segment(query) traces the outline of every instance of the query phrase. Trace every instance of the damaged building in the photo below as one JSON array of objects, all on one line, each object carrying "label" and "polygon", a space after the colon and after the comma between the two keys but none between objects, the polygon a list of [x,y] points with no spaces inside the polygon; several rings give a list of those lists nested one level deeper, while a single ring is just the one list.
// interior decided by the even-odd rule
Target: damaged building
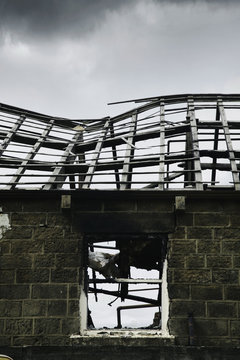
[{"label": "damaged building", "polygon": [[128,102],[135,107],[119,115],[97,119],[70,119],[50,116],[0,103],[0,254],[0,352],[17,359],[39,360],[47,357],[60,359],[96,358],[96,352],[100,359],[119,359],[123,357],[137,359],[234,359],[239,356],[240,336],[240,207],[239,203],[240,191],[239,171],[240,167],[240,94],[186,94],[139,99]]}]

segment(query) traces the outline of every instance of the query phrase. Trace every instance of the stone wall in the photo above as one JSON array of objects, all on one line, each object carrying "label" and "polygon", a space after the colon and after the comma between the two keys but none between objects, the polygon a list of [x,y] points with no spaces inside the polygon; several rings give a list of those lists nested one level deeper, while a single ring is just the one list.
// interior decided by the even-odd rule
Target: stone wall
[{"label": "stone wall", "polygon": [[169,324],[171,334],[176,335],[177,344],[189,345],[189,314],[193,316],[193,334],[192,343],[196,345],[207,345],[222,346],[227,345],[234,346],[240,346],[240,285],[239,281],[240,261],[240,209],[239,196],[235,194],[224,194],[212,196],[205,193],[201,196],[186,196],[186,210],[176,212],[176,231],[169,236],[169,274],[170,317]]},{"label": "stone wall", "polygon": [[[175,196],[184,194],[175,192],[162,193],[153,191],[116,192],[112,191],[78,191],[67,193],[71,195],[70,208],[61,209],[61,192],[16,191],[1,193],[0,204],[5,218],[0,223],[0,249],[1,253],[0,266],[0,346],[19,346],[28,345],[53,346],[74,345],[69,335],[79,333],[79,288],[83,251],[83,233],[137,233],[169,233],[168,258],[169,264],[168,275],[170,306],[169,319],[170,334],[174,335],[176,344],[189,346],[189,340],[192,345],[219,346],[239,346],[240,320],[240,287],[239,281],[240,259],[240,213],[239,196],[233,192],[219,193],[206,192],[202,193],[192,192],[185,193],[186,199],[186,208],[181,210],[175,209]],[[193,319],[193,333],[189,333],[189,313]],[[7,230],[6,214],[12,228]]]},{"label": "stone wall", "polygon": [[33,197],[27,194],[17,196],[16,191],[14,195],[2,196],[0,203],[3,213],[8,215],[12,229],[7,230],[0,241],[1,256],[0,289],[0,344],[16,346],[29,345],[66,345],[70,343],[70,334],[79,332],[79,269],[81,265],[80,249],[82,236],[71,230],[71,213],[62,213],[60,204],[61,196],[47,196],[43,198],[37,195]]}]

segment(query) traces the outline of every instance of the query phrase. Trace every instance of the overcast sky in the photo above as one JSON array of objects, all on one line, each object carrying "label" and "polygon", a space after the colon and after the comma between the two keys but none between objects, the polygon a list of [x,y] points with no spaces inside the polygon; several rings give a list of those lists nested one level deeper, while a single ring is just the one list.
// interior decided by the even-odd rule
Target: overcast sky
[{"label": "overcast sky", "polygon": [[0,102],[6,103],[55,115],[79,118],[84,117],[98,117],[120,112],[123,108],[106,106],[108,102],[133,98],[188,92],[239,92],[240,78],[239,58],[240,54],[239,40],[240,28],[240,1],[228,0],[199,1],[129,0],[0,0]]},{"label": "overcast sky", "polygon": [[123,110],[122,106],[108,107],[107,102],[167,94],[211,92],[240,93],[240,48],[239,44],[240,24],[240,0],[175,0],[15,0],[0,0],[0,102],[30,109],[53,115],[75,118],[100,117],[117,113]]}]

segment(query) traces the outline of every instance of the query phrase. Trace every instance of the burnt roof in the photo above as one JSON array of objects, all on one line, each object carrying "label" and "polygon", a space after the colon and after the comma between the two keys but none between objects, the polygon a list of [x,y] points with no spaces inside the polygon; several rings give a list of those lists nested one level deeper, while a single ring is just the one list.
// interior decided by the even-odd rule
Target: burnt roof
[{"label": "burnt roof", "polygon": [[134,103],[138,105],[128,111],[116,116],[96,119],[70,119],[50,116],[0,103],[0,189],[11,190],[23,188],[49,190],[72,189],[115,189],[119,190],[138,189],[171,190],[195,190],[216,189],[220,187],[228,187],[240,191],[239,173],[240,165],[240,94],[180,94],[128,100],[124,103]]}]

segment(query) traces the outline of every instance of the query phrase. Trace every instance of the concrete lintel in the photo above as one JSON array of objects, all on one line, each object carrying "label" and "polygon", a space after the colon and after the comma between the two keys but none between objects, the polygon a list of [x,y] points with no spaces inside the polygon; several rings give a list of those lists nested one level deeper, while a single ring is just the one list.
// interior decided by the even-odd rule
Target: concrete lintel
[{"label": "concrete lintel", "polygon": [[98,233],[96,232],[105,233],[169,233],[174,231],[175,225],[174,217],[174,213],[170,212],[168,213],[151,213],[153,212],[143,213],[140,212],[136,213],[129,213],[125,212],[121,213],[107,212],[102,213],[73,213],[73,226],[79,231],[83,231],[89,233]]}]

